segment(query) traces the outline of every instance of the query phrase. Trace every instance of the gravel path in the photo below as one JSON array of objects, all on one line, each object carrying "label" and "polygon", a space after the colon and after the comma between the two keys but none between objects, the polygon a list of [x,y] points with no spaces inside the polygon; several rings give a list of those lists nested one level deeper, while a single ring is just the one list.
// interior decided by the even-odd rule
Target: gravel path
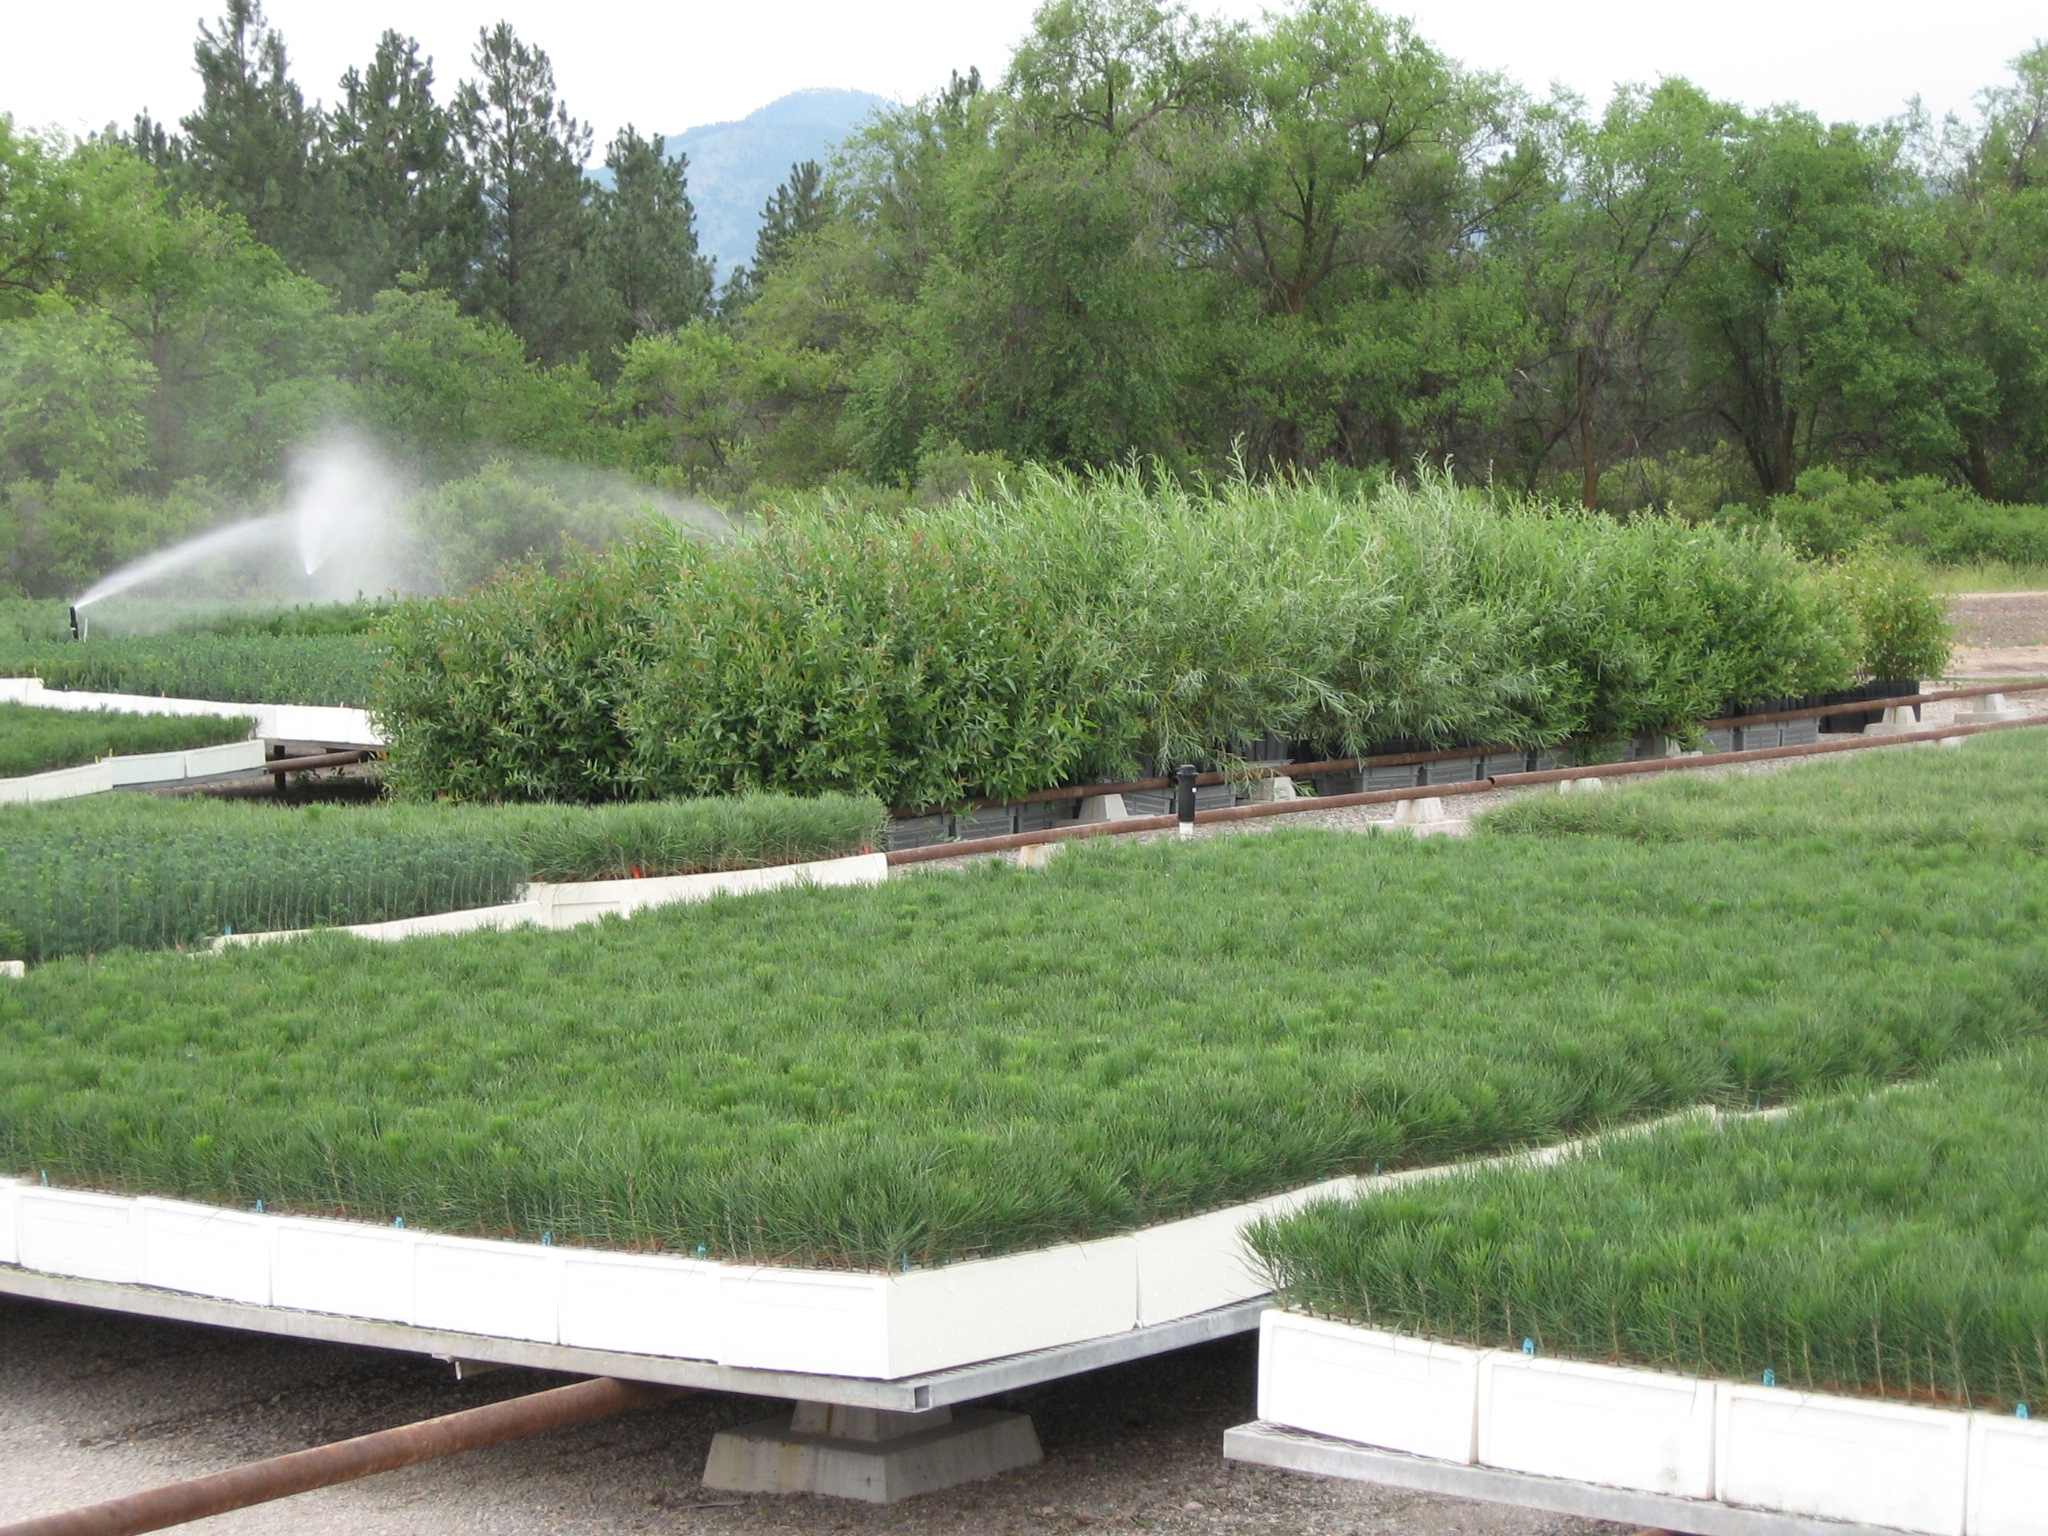
[{"label": "gravel path", "polygon": [[1949,598],[1949,612],[1959,643],[1967,647],[2030,647],[2048,645],[2048,592],[1960,593]]},{"label": "gravel path", "polygon": [[[776,1404],[710,1393],[602,1423],[536,1437],[194,1524],[195,1534],[274,1533],[278,1536],[602,1536],[630,1532],[805,1536],[826,1532],[1035,1536],[1097,1528],[1110,1531],[1290,1536],[1620,1536],[1621,1527],[1237,1466],[1220,1458],[1222,1431],[1254,1417],[1254,1343],[1245,1337],[1068,1380],[996,1401],[1033,1416],[1048,1458],[1040,1467],[888,1508],[806,1497],[747,1497],[704,1490],[696,1480],[716,1430],[769,1415]],[[510,1369],[458,1384],[447,1366],[399,1354],[281,1340],[0,1298],[0,1520],[27,1517],[553,1385],[564,1379]]]}]

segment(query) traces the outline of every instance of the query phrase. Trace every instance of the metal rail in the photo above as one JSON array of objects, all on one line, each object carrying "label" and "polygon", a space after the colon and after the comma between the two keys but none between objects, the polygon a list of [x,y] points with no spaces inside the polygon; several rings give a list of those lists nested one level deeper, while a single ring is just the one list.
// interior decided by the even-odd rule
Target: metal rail
[{"label": "metal rail", "polygon": [[0,1536],[136,1536],[327,1486],[554,1429],[581,1424],[662,1402],[685,1389],[598,1378],[273,1458],[226,1471],[0,1527]]},{"label": "metal rail", "polygon": [[1713,1501],[1644,1492],[1469,1464],[1446,1462],[1380,1449],[1256,1421],[1226,1431],[1223,1456],[1228,1460],[1403,1489],[1487,1501],[1635,1526],[1639,1536],[1657,1533],[1690,1533],[1694,1536],[1898,1536],[1896,1529],[1732,1506]]},{"label": "metal rail", "polygon": [[[1651,759],[1501,775],[1470,781],[1280,801],[1257,802],[1196,812],[1193,820],[1199,825],[1431,798],[1445,798],[1580,779],[1628,776],[1805,757],[1962,737],[1991,731],[2048,725],[2048,716],[2022,720],[1936,727],[1921,731],[1754,750]],[[999,853],[1036,845],[1089,837],[1171,830],[1179,824],[1177,816],[1161,815],[976,839],[891,851],[886,856],[890,867]],[[1953,691],[1940,697],[1976,696],[1980,693],[2019,691],[2011,685],[1980,690]],[[1885,701],[1863,701],[1852,707],[1863,710],[1888,706]]]},{"label": "metal rail", "polygon": [[386,756],[385,749],[371,747],[338,750],[306,756],[268,759],[261,766],[261,771],[281,776],[291,772],[312,770],[327,767],[347,766],[382,759]]},{"label": "metal rail", "polygon": [[[2048,688],[2048,678],[2018,679],[1959,688],[1711,719],[1696,727],[1704,731],[1881,710],[1953,699],[2025,692]],[[1430,762],[1477,758],[1531,749],[1500,744],[1491,746],[1472,746],[1280,764],[1248,765],[1234,774],[1216,771],[1199,774],[1194,782],[1201,787],[1278,776],[1309,776],[1378,767],[1410,766]],[[976,797],[947,809],[980,809],[1173,788],[1177,781],[1172,775],[1036,790],[1009,797]],[[897,810],[892,815],[907,817],[934,813]]]},{"label": "metal rail", "polygon": [[1270,1298],[1265,1294],[1181,1319],[1129,1328],[1101,1337],[901,1378],[850,1377],[791,1370],[728,1366],[713,1361],[553,1344],[295,1310],[121,1283],[68,1278],[0,1265],[0,1294],[125,1314],[277,1336],[582,1375],[597,1374],[708,1391],[911,1412],[965,1403],[1254,1329]]}]

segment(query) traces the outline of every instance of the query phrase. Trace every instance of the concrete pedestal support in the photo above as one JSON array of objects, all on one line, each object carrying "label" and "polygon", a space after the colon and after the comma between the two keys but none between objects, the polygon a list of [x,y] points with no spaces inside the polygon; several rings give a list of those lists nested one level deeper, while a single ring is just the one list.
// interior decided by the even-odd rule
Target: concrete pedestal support
[{"label": "concrete pedestal support", "polygon": [[713,1441],[703,1479],[706,1488],[735,1492],[812,1493],[887,1504],[1038,1463],[1043,1456],[1029,1417],[980,1408],[905,1413],[814,1403],[797,1403],[792,1413],[721,1432]]},{"label": "concrete pedestal support", "polygon": [[1089,825],[1132,819],[1121,794],[1084,797],[1079,807],[1078,824]]},{"label": "concrete pedestal support", "polygon": [[1955,719],[1957,724],[1989,724],[2026,718],[2026,711],[2012,708],[2003,694],[1990,694],[1978,700],[1975,708],[1958,714]]},{"label": "concrete pedestal support", "polygon": [[1896,706],[1885,709],[1882,720],[1865,726],[1862,733],[1867,736],[1875,736],[1914,733],[1924,728],[1918,719],[1913,706]]},{"label": "concrete pedestal support", "polygon": [[1253,803],[1268,803],[1278,801],[1291,801],[1299,798],[1298,789],[1293,779],[1284,773],[1279,773],[1270,777],[1250,779],[1246,786],[1248,800]]},{"label": "concrete pedestal support", "polygon": [[1416,826],[1442,822],[1445,818],[1444,802],[1435,796],[1397,802],[1393,819],[1397,825]]}]

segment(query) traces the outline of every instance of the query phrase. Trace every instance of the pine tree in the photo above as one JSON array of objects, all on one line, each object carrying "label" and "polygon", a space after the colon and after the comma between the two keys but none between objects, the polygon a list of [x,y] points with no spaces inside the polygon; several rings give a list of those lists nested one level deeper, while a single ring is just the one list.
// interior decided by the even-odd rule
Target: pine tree
[{"label": "pine tree", "polygon": [[393,285],[400,273],[420,272],[432,286],[454,288],[466,280],[475,260],[479,221],[476,195],[457,151],[450,114],[433,100],[433,67],[414,40],[386,30],[367,69],[350,69],[341,80],[342,97],[334,110],[321,150],[335,183],[339,216],[323,275],[351,305],[365,306],[376,292]]},{"label": "pine tree", "polygon": [[819,163],[808,159],[792,165],[789,177],[777,188],[761,211],[754,258],[751,265],[736,269],[721,297],[721,306],[730,312],[745,306],[758,291],[762,282],[788,255],[798,239],[821,231],[830,220],[834,208]]},{"label": "pine tree", "polygon": [[313,151],[322,127],[320,111],[307,106],[297,85],[290,80],[284,40],[266,21],[259,0],[229,0],[216,30],[202,23],[193,55],[203,85],[200,109],[184,119],[183,164],[176,175],[182,189],[243,217],[257,238],[301,266],[321,249],[324,218],[317,191]]},{"label": "pine tree", "polygon": [[480,197],[482,220],[481,263],[470,296],[472,307],[509,325],[536,358],[554,363],[588,351],[602,339],[602,292],[586,262],[591,187],[581,170],[591,148],[591,132],[558,101],[552,67],[545,53],[521,43],[507,23],[482,32],[473,60],[479,79],[462,85],[454,109],[458,137]]},{"label": "pine tree", "polygon": [[131,128],[126,134],[119,134],[110,124],[103,137],[124,147],[155,169],[166,185],[174,188],[182,177],[186,158],[185,141],[145,111],[134,118]]},{"label": "pine tree", "polygon": [[790,176],[778,187],[762,211],[753,264],[754,273],[764,275],[783,260],[797,239],[819,232],[829,220],[832,211],[830,195],[824,185],[821,167],[816,161],[807,160],[792,166]]},{"label": "pine tree", "polygon": [[618,133],[608,150],[605,163],[613,174],[613,185],[598,194],[594,248],[604,280],[612,297],[620,339],[675,329],[706,313],[712,278],[710,261],[698,253],[694,210],[688,195],[686,157],[667,157],[663,138],[643,139],[630,123]]}]

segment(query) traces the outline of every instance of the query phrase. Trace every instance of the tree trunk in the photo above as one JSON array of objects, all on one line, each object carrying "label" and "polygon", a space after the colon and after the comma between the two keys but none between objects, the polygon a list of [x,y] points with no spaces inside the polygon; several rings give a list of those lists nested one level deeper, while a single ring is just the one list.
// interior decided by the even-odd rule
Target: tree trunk
[{"label": "tree trunk", "polygon": [[1790,494],[1796,487],[1797,412],[1788,410],[1782,415],[1773,468],[1773,483],[1770,488],[1772,494]]},{"label": "tree trunk", "polygon": [[1589,511],[1597,510],[1601,469],[1597,451],[1597,437],[1591,393],[1590,372],[1586,349],[1582,348],[1578,352],[1577,367],[1578,406],[1582,479],[1582,506]]},{"label": "tree trunk", "polygon": [[1987,500],[1993,499],[1989,471],[1988,456],[1981,438],[1973,435],[1968,439],[1966,468],[1967,476],[1973,490],[1978,496]]}]

